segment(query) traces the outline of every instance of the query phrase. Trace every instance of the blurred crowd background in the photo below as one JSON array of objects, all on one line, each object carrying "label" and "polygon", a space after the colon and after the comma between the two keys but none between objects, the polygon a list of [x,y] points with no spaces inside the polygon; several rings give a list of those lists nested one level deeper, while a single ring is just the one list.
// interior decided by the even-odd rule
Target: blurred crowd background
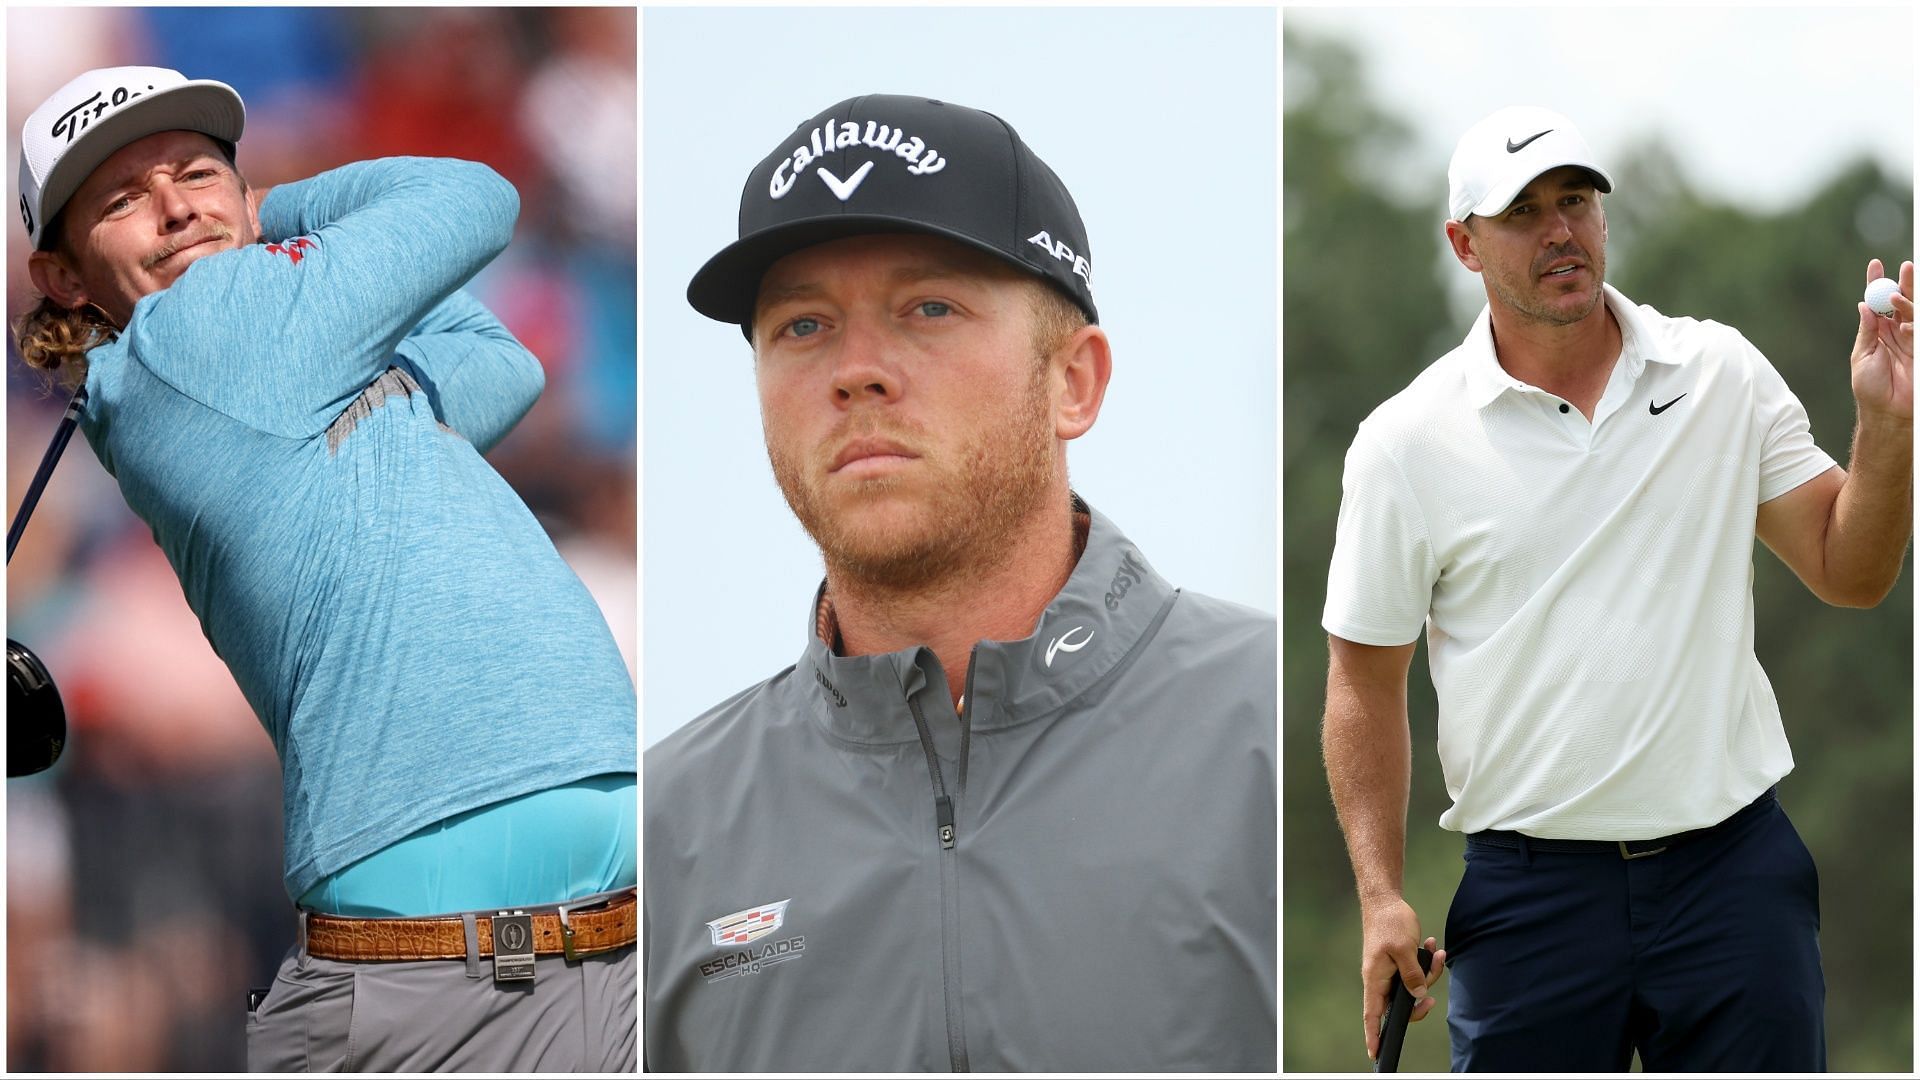
[{"label": "blurred crowd background", "polygon": [[[539,405],[488,458],[521,495],[599,602],[631,669],[637,632],[635,523],[636,27],[632,9],[9,8],[6,68],[8,206],[17,205],[18,135],[25,117],[48,94],[87,68],[134,64],[168,67],[235,86],[248,106],[238,165],[256,187],[298,179],[353,160],[392,155],[452,156],[488,163],[517,186],[524,206],[513,244],[470,287],[545,364],[548,383]],[[246,990],[267,985],[294,935],[293,909],[281,885],[280,780],[272,746],[197,625],[163,556],[78,436],[60,465],[7,572],[7,633],[41,655],[67,703],[70,740],[62,760],[45,775],[7,782],[7,1070],[243,1071]],[[11,519],[63,409],[66,397],[20,363],[9,334],[7,372],[7,495]],[[8,324],[33,303],[22,233],[9,214]]]},{"label": "blurred crowd background", "polygon": [[[1327,638],[1320,624],[1347,449],[1362,418],[1463,337],[1485,299],[1481,283],[1444,251],[1444,159],[1429,170],[1407,168],[1420,138],[1402,102],[1377,92],[1381,61],[1362,34],[1316,33],[1289,25],[1284,40],[1284,229],[1283,956],[1283,1067],[1289,1071],[1365,1071],[1359,992],[1360,913],[1349,860],[1331,802],[1319,742],[1327,673]],[[1870,612],[1824,606],[1769,551],[1755,545],[1756,651],[1776,693],[1796,764],[1779,797],[1819,866],[1829,1065],[1834,1071],[1907,1072],[1913,1063],[1913,981],[1903,962],[1913,948],[1913,556],[1889,598]],[[1733,183],[1699,166],[1705,150],[1669,139],[1648,123],[1634,144],[1593,143],[1617,182],[1607,199],[1607,279],[1635,302],[1736,327],[1773,363],[1807,408],[1815,441],[1844,464],[1855,417],[1847,366],[1869,257],[1897,266],[1915,251],[1913,166],[1892,170],[1866,151],[1828,157],[1818,179],[1764,207],[1729,191]],[[1449,803],[1436,750],[1436,704],[1422,637],[1408,681],[1413,754],[1404,891],[1427,933],[1439,936],[1462,869],[1462,839],[1435,824]],[[1402,1071],[1447,1071],[1446,1005],[1451,979],[1439,980],[1433,1017],[1409,1031]],[[1792,71],[1757,65],[1754,76],[1833,93],[1819,57]],[[1578,71],[1554,71],[1586,99],[1606,96]],[[1886,96],[1911,95],[1911,82],[1892,79]],[[1445,145],[1482,113],[1469,107]],[[1799,146],[1795,131],[1781,130],[1780,146]],[[1541,92],[1520,75],[1516,95]],[[1503,8],[1468,31],[1507,17]],[[1578,966],[1579,956],[1542,960]],[[1850,44],[1836,62],[1853,64]]]}]

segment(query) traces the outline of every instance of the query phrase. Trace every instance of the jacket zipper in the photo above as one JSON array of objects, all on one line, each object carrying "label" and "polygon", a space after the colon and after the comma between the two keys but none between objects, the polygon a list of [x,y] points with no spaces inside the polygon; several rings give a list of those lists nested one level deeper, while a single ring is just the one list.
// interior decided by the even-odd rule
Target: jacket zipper
[{"label": "jacket zipper", "polygon": [[[962,1009],[955,843],[957,834],[953,802],[946,788],[935,750],[930,728],[916,698],[909,697],[908,702],[926,757],[935,800],[937,834],[940,846],[940,876],[942,919],[943,983],[951,1071],[970,1072],[964,1032],[964,1017]],[[970,655],[961,716],[962,734],[959,791],[964,794],[969,745],[973,663]]]},{"label": "jacket zipper", "polygon": [[952,803],[945,786],[942,771],[938,763],[929,726],[917,700],[909,696],[908,702],[920,739],[926,759],[935,798],[936,821],[940,845],[943,850],[951,850],[954,846],[956,836]]}]

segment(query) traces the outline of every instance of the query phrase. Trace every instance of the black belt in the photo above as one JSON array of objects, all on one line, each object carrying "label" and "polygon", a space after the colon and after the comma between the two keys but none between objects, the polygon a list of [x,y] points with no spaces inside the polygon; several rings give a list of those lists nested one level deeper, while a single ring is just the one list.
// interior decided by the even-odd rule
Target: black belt
[{"label": "black belt", "polygon": [[1487,830],[1466,835],[1468,845],[1543,852],[1589,854],[1614,854],[1629,860],[1658,854],[1672,847],[1698,839],[1734,825],[1766,810],[1777,799],[1777,785],[1769,788],[1751,803],[1718,824],[1653,839],[1619,841],[1539,838],[1504,830]]}]

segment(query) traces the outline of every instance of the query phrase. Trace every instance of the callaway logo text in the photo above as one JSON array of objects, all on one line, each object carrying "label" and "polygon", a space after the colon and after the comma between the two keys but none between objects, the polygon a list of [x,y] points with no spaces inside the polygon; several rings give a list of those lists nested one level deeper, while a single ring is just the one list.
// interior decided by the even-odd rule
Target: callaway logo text
[{"label": "callaway logo text", "polygon": [[1032,237],[1028,238],[1028,242],[1036,245],[1057,259],[1071,262],[1072,271],[1090,284],[1090,262],[1085,258],[1077,254],[1063,241],[1054,241],[1047,230],[1043,230]]},{"label": "callaway logo text", "polygon": [[[869,120],[863,129],[855,122],[837,122],[830,119],[809,133],[808,140],[790,151],[790,161],[782,161],[771,177],[769,192],[771,198],[780,199],[792,190],[802,172],[818,158],[835,151],[864,145],[882,153],[891,153],[908,163],[907,171],[914,175],[926,175],[943,170],[949,161],[917,136],[908,136],[900,129]],[[868,170],[864,167],[844,181],[822,171],[821,178],[842,201],[846,200],[865,177]]]}]

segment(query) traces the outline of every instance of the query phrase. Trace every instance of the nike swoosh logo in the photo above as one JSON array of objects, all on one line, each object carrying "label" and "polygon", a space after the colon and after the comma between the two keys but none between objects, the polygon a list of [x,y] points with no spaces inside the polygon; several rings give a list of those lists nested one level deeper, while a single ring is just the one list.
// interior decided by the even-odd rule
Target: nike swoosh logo
[{"label": "nike swoosh logo", "polygon": [[1512,139],[1507,140],[1506,147],[1508,154],[1516,153],[1537,139],[1551,132],[1554,129],[1548,129],[1515,143]]},{"label": "nike swoosh logo", "polygon": [[1658,415],[1673,405],[1686,396],[1686,393],[1682,394],[1663,405],[1654,405],[1650,399],[1649,407],[1651,415]]},{"label": "nike swoosh logo", "polygon": [[862,165],[848,180],[842,181],[834,174],[822,167],[816,167],[816,173],[842,203],[847,201],[873,168],[874,163],[870,160]]},{"label": "nike swoosh logo", "polygon": [[[1056,652],[1077,652],[1089,643],[1094,633],[1082,626],[1078,626],[1054,639],[1047,648],[1045,658],[1046,666],[1050,668]],[[1086,630],[1086,636],[1077,642],[1069,642],[1070,635]]]}]

